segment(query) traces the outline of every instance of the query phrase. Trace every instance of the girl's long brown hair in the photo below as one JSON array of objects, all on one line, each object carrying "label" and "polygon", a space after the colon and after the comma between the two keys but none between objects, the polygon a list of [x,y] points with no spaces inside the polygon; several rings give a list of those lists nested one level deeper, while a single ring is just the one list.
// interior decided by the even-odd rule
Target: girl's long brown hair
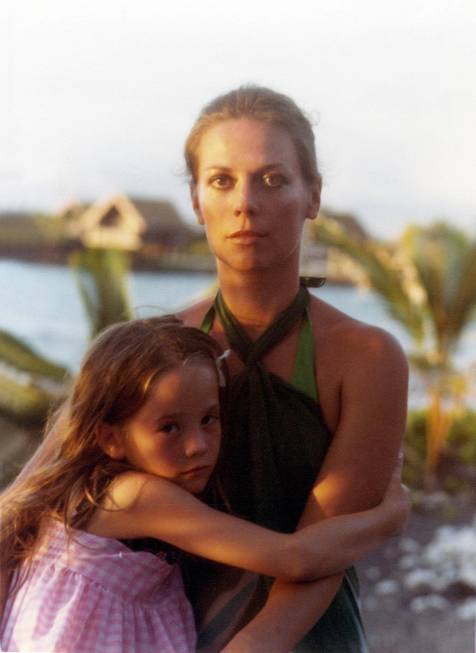
[{"label": "girl's long brown hair", "polygon": [[[2,578],[0,589],[0,615],[6,592],[16,591],[32,556],[44,520],[49,517],[62,520],[66,527],[79,528],[87,522],[103,497],[111,481],[120,472],[130,468],[126,462],[112,460],[101,449],[96,439],[97,427],[102,421],[119,426],[131,418],[147,400],[152,384],[162,372],[196,357],[216,367],[216,359],[223,351],[212,338],[195,328],[183,326],[180,321],[172,316],[120,323],[108,328],[94,341],[85,357],[69,397],[46,426],[44,440],[23,473],[0,496],[0,567]],[[14,574],[21,566],[23,574]]]}]

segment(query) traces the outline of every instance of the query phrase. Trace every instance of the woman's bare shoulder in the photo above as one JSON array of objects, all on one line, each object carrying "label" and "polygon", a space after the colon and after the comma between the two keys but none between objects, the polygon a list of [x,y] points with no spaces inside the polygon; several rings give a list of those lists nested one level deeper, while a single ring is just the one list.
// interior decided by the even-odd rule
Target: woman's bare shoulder
[{"label": "woman's bare shoulder", "polygon": [[318,348],[342,353],[347,362],[369,359],[375,360],[380,359],[390,360],[395,364],[399,364],[406,368],[406,358],[401,346],[394,336],[379,326],[369,324],[356,319],[318,298],[311,298],[311,319],[313,327],[313,331]]}]

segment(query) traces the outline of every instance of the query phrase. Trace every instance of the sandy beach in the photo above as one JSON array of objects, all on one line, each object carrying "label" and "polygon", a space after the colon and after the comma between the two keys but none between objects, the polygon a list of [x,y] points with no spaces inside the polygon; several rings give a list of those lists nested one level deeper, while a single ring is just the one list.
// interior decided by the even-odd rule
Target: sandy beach
[{"label": "sandy beach", "polygon": [[[434,591],[428,586],[409,587],[408,578],[415,579],[425,565],[421,563],[426,545],[433,540],[439,529],[446,527],[452,528],[452,546],[459,538],[457,534],[464,528],[466,535],[475,515],[475,499],[470,496],[455,498],[440,496],[437,505],[422,507],[413,511],[406,530],[402,536],[391,539],[357,565],[361,582],[361,604],[371,653],[472,653],[476,652],[475,641],[476,590],[460,584],[455,584],[443,592]],[[476,540],[476,526],[471,530]],[[465,611],[473,614],[462,618]],[[438,575],[438,565],[434,564],[434,570]],[[469,601],[473,602],[473,608],[469,609]]]}]

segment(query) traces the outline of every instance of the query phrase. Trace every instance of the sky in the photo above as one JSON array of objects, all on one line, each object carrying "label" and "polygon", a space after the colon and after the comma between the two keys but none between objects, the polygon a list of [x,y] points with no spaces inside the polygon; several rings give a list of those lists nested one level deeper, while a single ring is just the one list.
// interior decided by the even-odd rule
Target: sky
[{"label": "sky", "polygon": [[215,96],[244,83],[260,83],[290,95],[314,120],[319,163],[324,180],[322,206],[354,213],[374,236],[393,238],[410,222],[424,224],[443,218],[476,235],[476,2],[472,0],[311,0],[241,0],[237,2],[178,0],[0,0],[0,209],[57,211],[69,201],[101,199],[118,192],[172,200],[186,220],[193,220],[183,168],[182,151],[184,141],[201,107]]}]

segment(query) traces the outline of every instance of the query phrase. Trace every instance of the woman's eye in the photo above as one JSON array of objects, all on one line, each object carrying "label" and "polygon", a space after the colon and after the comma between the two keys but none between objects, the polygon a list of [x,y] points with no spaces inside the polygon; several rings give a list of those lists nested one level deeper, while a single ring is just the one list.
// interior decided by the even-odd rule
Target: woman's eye
[{"label": "woman's eye", "polygon": [[227,175],[214,175],[210,180],[210,185],[215,188],[220,189],[226,189],[231,187],[232,183],[231,178]]},{"label": "woman's eye", "polygon": [[270,188],[278,188],[286,184],[286,178],[282,175],[278,173],[268,173],[263,176],[263,180],[265,185]]}]

